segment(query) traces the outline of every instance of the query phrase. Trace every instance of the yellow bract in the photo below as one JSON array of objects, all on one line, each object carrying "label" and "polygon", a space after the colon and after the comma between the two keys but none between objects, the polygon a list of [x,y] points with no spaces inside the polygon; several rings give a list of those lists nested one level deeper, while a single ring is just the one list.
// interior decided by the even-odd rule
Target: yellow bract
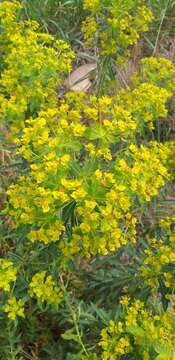
[{"label": "yellow bract", "polygon": [[101,339],[99,344],[102,349],[102,354],[99,359],[107,360],[120,359],[120,356],[132,352],[133,346],[136,346],[138,351],[137,355],[141,359],[156,359],[156,355],[151,357],[153,348],[155,354],[162,354],[162,358],[172,360],[173,358],[174,346],[175,338],[173,321],[174,315],[174,309],[168,309],[165,313],[162,308],[160,315],[153,314],[147,310],[145,304],[141,301],[136,299],[132,301],[127,297],[121,300],[121,304],[124,306],[125,313],[122,319],[117,322],[110,320],[109,325],[101,331]]},{"label": "yellow bract", "polygon": [[[62,266],[66,266],[67,261],[72,259],[72,255],[78,254],[89,257],[99,254],[106,255],[130,243],[136,244],[136,235],[137,219],[135,215],[135,206],[139,210],[140,205],[145,202],[149,202],[157,195],[160,188],[164,186],[170,176],[166,166],[169,155],[168,146],[153,142],[140,146],[136,145],[136,136],[152,126],[158,117],[165,118],[167,113],[166,103],[171,93],[155,84],[139,83],[135,89],[127,89],[118,93],[114,98],[105,97],[99,98],[78,93],[68,93],[60,103],[58,107],[50,108],[46,111],[41,111],[36,118],[29,118],[21,136],[18,151],[28,162],[31,170],[25,177],[20,177],[16,185],[12,185],[8,191],[10,207],[9,212],[15,219],[17,226],[21,224],[29,224],[28,237],[32,242],[38,241],[47,244],[59,241],[59,247],[63,255]],[[67,242],[67,235],[62,212],[66,206],[72,208],[77,219],[76,223],[72,229],[72,237]],[[122,144],[123,148],[122,152],[117,150],[118,144]],[[94,207],[86,207],[89,202],[96,203]]]},{"label": "yellow bract", "polygon": [[143,1],[134,0],[130,1],[125,0],[114,2],[110,2],[106,0],[83,0],[85,9],[89,10],[90,14],[84,22],[82,29],[84,33],[85,42],[87,47],[91,47],[95,43],[103,56],[118,56],[122,53],[123,58],[127,57],[129,53],[129,47],[136,44],[140,38],[140,34],[147,31],[149,24],[153,18],[151,10],[145,6]]},{"label": "yellow bract", "polygon": [[11,261],[6,259],[0,259],[0,288],[4,290],[5,292],[9,292],[10,291],[10,287],[11,283],[16,281],[17,275],[17,269],[16,269]]},{"label": "yellow bract", "polygon": [[68,44],[61,40],[55,41],[53,36],[37,32],[38,24],[32,21],[23,21],[18,19],[19,12],[21,8],[21,4],[16,1],[13,2],[5,1],[0,3],[0,18],[1,30],[0,38],[1,46],[4,62],[0,81],[1,91],[0,98],[1,102],[0,111],[0,120],[4,122],[8,122],[13,125],[13,131],[15,132],[24,127],[25,115],[27,112],[31,114],[51,105],[56,105],[57,101],[57,96],[56,87],[60,82],[63,73],[70,71],[73,57],[73,53],[69,48]]},{"label": "yellow bract", "polygon": [[[13,229],[22,236],[17,240],[17,258],[23,273],[30,281],[26,298],[29,302],[29,296],[37,299],[37,305],[52,305],[54,311],[63,299],[63,289],[52,276],[47,273],[47,265],[52,271],[69,268],[69,264],[79,257],[89,259],[99,257],[110,256],[118,251],[139,249],[142,262],[137,268],[138,283],[137,290],[142,289],[142,281],[153,298],[160,284],[168,291],[164,300],[168,300],[170,305],[166,311],[160,306],[153,307],[136,298],[121,296],[119,307],[120,313],[117,321],[111,320],[106,328],[102,329],[99,344],[99,354],[82,355],[82,359],[116,360],[128,356],[138,348],[138,359],[149,360],[163,352],[164,360],[173,360],[175,344],[173,294],[175,287],[173,271],[169,271],[175,261],[175,230],[173,230],[174,216],[163,220],[161,224],[163,234],[146,242],[147,248],[143,250],[140,240],[139,231],[145,221],[144,217],[152,201],[159,199],[160,193],[174,177],[175,142],[157,141],[159,126],[165,126],[169,108],[167,104],[173,100],[175,84],[175,67],[168,59],[156,59],[152,57],[142,60],[138,73],[134,74],[129,85],[110,96],[97,96],[81,92],[68,92],[62,99],[58,99],[57,88],[64,74],[70,71],[73,53],[64,41],[54,39],[51,35],[38,32],[38,24],[32,21],[20,20],[20,2],[0,2],[0,38],[2,61],[0,81],[0,119],[8,128],[8,140],[12,140],[17,149],[17,155],[21,162],[22,173],[7,190],[8,200],[6,214],[13,219]],[[152,18],[150,10],[139,0],[120,0],[116,1],[100,0],[84,0],[84,8],[90,13],[83,26],[87,45],[100,45],[98,53],[108,57],[121,55],[122,60],[129,55],[129,49],[138,41],[141,33],[147,31],[148,25]],[[17,300],[18,294],[26,291],[23,277],[22,286],[18,288],[17,269],[9,259],[0,259],[0,287],[3,292],[1,309],[8,314],[9,320],[15,320],[17,316],[24,317],[24,303],[22,299]],[[71,338],[82,346],[81,332],[78,327],[81,322],[80,311],[77,319],[73,309],[73,321],[77,334]],[[30,264],[31,258],[34,274],[31,280],[30,272],[25,275],[26,267]],[[138,260],[136,256],[130,257],[128,267]],[[128,291],[127,286],[120,290],[125,295]],[[68,275],[65,271],[63,277]]]},{"label": "yellow bract", "polygon": [[11,320],[15,320],[17,316],[24,318],[24,304],[23,300],[19,299],[18,301],[15,297],[16,296],[13,296],[9,298],[6,304],[2,308],[4,312],[8,314],[8,318]]},{"label": "yellow bract", "polygon": [[29,295],[32,297],[36,297],[42,302],[48,302],[46,303],[51,304],[58,305],[61,301],[63,296],[62,291],[61,291],[59,286],[57,286],[51,275],[46,276],[46,272],[44,271],[42,272],[36,273],[33,277],[31,282],[29,286]]}]

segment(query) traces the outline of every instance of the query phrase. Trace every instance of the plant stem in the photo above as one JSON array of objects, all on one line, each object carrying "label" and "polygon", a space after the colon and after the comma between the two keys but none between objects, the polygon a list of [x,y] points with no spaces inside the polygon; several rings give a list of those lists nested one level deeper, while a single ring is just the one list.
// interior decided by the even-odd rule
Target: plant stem
[{"label": "plant stem", "polygon": [[79,328],[77,323],[76,312],[75,314],[73,307],[72,309],[71,303],[69,299],[69,294],[67,293],[62,277],[61,279],[61,284],[62,284],[61,286],[63,291],[65,295],[65,300],[71,315],[76,332],[77,336],[79,340],[79,344],[80,344],[82,348],[84,353],[87,355],[88,355],[88,353],[82,340],[81,334],[79,330]]}]

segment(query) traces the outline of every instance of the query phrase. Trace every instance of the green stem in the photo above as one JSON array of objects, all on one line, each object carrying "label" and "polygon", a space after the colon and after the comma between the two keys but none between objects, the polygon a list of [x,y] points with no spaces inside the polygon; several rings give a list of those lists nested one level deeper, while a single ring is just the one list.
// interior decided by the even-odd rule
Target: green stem
[{"label": "green stem", "polygon": [[69,296],[64,285],[63,279],[61,278],[62,289],[65,295],[65,300],[69,310],[72,317],[73,322],[76,332],[79,342],[79,344],[80,344],[82,348],[84,353],[87,355],[88,355],[88,353],[86,349],[82,340],[82,339],[77,322],[76,314],[75,313],[71,305],[71,303],[69,299]]}]

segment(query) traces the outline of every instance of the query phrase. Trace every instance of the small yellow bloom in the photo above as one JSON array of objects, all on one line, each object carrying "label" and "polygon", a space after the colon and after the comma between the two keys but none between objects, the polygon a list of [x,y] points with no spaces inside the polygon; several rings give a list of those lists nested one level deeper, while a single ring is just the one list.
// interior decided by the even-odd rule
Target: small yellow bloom
[{"label": "small yellow bloom", "polygon": [[3,307],[3,311],[7,313],[10,320],[15,320],[17,316],[25,318],[24,317],[24,301],[20,299],[18,300],[13,296],[9,298],[7,302]]}]

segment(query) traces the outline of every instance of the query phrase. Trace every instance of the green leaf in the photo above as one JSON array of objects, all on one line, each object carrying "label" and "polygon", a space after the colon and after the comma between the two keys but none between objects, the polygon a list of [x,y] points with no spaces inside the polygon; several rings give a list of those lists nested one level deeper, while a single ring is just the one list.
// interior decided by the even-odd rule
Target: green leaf
[{"label": "green leaf", "polygon": [[102,321],[105,325],[108,325],[110,319],[109,315],[105,312],[106,311],[101,308],[98,308],[95,304],[91,303],[92,308],[93,308],[98,316]]},{"label": "green leaf", "polygon": [[168,360],[171,359],[166,357],[168,356],[164,353],[160,354],[154,359],[157,360],[166,360],[164,359]]},{"label": "green leaf", "polygon": [[74,333],[74,328],[72,329],[67,330],[64,334],[61,335],[64,340],[72,340],[78,343],[79,343],[79,339],[77,335],[75,334]]},{"label": "green leaf", "polygon": [[82,169],[81,170],[81,175],[84,176],[88,177],[89,176],[93,175],[94,173],[98,168],[99,164],[98,159],[94,158],[96,159],[91,159],[86,162],[85,163]]},{"label": "green leaf", "polygon": [[74,211],[75,209],[76,203],[73,199],[73,201],[71,201],[64,206],[62,212],[63,210],[63,219],[65,223],[67,223],[71,220],[69,219],[73,220]]},{"label": "green leaf", "polygon": [[85,135],[89,140],[93,140],[100,139],[104,138],[106,133],[105,128],[98,124],[96,124],[90,127],[86,130]]},{"label": "green leaf", "polygon": [[127,331],[131,333],[133,335],[140,338],[144,338],[142,339],[146,338],[145,333],[145,332],[141,327],[137,326],[127,326]]},{"label": "green leaf", "polygon": [[78,161],[72,160],[69,162],[69,168],[72,172],[72,175],[76,176],[80,176],[81,168],[77,162]]},{"label": "green leaf", "polygon": [[173,348],[169,345],[165,343],[160,343],[162,342],[158,341],[153,344],[153,345],[156,352],[157,354],[158,352],[159,356],[164,356],[164,358],[162,357],[159,358],[161,359],[167,359],[167,360],[171,357],[172,357],[173,352]]}]

